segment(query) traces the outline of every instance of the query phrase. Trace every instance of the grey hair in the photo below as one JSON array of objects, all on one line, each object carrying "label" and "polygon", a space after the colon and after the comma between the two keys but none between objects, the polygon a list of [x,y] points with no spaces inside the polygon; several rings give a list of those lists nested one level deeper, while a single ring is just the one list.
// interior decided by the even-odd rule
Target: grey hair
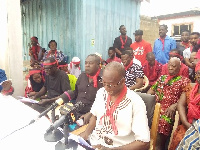
[{"label": "grey hair", "polygon": [[170,60],[178,61],[180,64],[181,66],[181,62],[180,58],[176,57],[172,57]]}]

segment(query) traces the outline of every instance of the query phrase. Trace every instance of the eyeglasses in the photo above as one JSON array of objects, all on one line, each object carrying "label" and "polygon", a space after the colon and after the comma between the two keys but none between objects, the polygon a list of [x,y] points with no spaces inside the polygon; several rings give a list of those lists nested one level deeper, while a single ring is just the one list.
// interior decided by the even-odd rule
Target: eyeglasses
[{"label": "eyeglasses", "polygon": [[110,84],[107,83],[102,80],[103,86],[105,87],[106,86],[110,88],[114,88],[120,84],[122,79],[125,77],[122,77],[118,82],[118,83],[114,85]]}]

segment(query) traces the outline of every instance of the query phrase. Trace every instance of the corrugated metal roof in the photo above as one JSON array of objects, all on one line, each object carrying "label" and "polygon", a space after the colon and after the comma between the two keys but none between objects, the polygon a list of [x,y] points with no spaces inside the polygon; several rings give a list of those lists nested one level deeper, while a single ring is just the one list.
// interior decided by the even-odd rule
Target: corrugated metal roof
[{"label": "corrugated metal roof", "polygon": [[[83,63],[87,55],[97,52],[101,54],[105,60],[107,57],[107,50],[113,43],[115,37],[119,36],[119,26],[123,24],[127,27],[127,35],[133,38],[132,34],[135,30],[139,28],[139,14],[140,2],[131,0],[27,0],[21,4],[23,36],[24,52],[24,60],[29,60],[28,51],[28,44],[30,41],[30,37],[35,36],[39,38],[40,45],[46,49],[49,49],[47,45],[49,41],[53,39],[57,41],[58,45],[58,49],[63,51],[67,56],[68,54],[70,61],[73,56],[78,56]],[[84,69],[84,63],[80,66]]]}]

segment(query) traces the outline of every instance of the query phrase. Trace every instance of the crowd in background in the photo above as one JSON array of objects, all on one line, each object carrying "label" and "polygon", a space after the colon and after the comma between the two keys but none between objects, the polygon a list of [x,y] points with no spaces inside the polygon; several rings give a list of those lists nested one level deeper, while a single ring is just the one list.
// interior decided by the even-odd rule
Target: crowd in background
[{"label": "crowd in background", "polygon": [[[181,36],[181,42],[177,42],[167,34],[168,30],[166,25],[160,25],[159,30],[160,37],[156,39],[153,46],[148,42],[142,39],[143,34],[143,30],[136,30],[134,34],[136,42],[132,42],[132,39],[126,35],[126,26],[122,25],[119,28],[121,35],[115,38],[112,46],[107,49],[108,58],[102,58],[100,54],[89,54],[85,60],[85,72],[81,72],[80,64],[81,62],[79,58],[75,56],[69,64],[67,64],[65,56],[62,51],[57,50],[57,41],[51,40],[48,45],[49,50],[45,51],[40,45],[37,37],[31,37],[31,46],[29,50],[30,60],[30,66],[33,68],[29,70],[29,75],[26,77],[27,81],[27,85],[24,96],[39,100],[38,104],[31,105],[32,108],[40,112],[44,111],[50,104],[60,97],[69,101],[73,100],[76,102],[81,101],[85,104],[85,108],[78,112],[80,118],[84,118],[84,123],[89,123],[88,118],[92,118],[96,114],[98,119],[98,110],[96,93],[101,97],[101,93],[97,93],[100,88],[104,87],[108,93],[106,94],[111,95],[116,92],[116,95],[124,91],[130,94],[128,90],[137,91],[149,94],[156,95],[156,102],[161,103],[161,110],[159,122],[158,133],[160,141],[157,145],[158,149],[163,150],[168,145],[167,140],[171,134],[176,110],[179,111],[181,123],[174,135],[172,144],[170,146],[171,150],[175,149],[183,138],[185,133],[192,125],[193,121],[200,119],[199,97],[200,71],[199,63],[200,55],[200,34],[197,32],[182,31]],[[5,76],[5,72],[1,69],[0,76],[2,88],[2,94],[7,95],[12,94],[14,90],[11,83]],[[115,72],[122,78],[115,81],[113,76],[113,80],[107,76],[112,74],[111,72]],[[112,90],[123,83],[127,86],[121,88],[118,92]],[[110,121],[114,133],[118,131],[114,122]],[[141,141],[148,144],[148,134]],[[112,69],[109,73],[101,71],[107,68]],[[119,71],[125,69],[124,77]],[[113,138],[112,140],[118,140],[124,142],[122,139]],[[126,135],[129,132],[128,127],[123,127],[127,130]],[[112,121],[114,117],[107,115]],[[145,78],[149,81],[147,86]],[[116,65],[110,62],[118,62]],[[110,82],[104,80],[109,78]],[[111,139],[107,141],[108,146]],[[195,86],[191,84],[196,82]],[[120,68],[119,64],[124,68]],[[118,108],[114,108],[113,112]],[[134,128],[132,131],[136,132]],[[88,136],[83,135],[84,138]],[[145,147],[147,145],[140,145]],[[122,94],[121,100],[124,95]],[[97,135],[99,134],[97,130]]]}]

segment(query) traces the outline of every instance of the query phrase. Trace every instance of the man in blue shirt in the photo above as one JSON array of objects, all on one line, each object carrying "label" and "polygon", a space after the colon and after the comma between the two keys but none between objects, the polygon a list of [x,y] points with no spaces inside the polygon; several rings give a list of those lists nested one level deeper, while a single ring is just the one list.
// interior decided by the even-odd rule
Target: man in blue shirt
[{"label": "man in blue shirt", "polygon": [[167,35],[165,34],[168,32],[167,27],[168,29],[167,25],[160,25],[159,30],[159,32],[160,38],[156,39],[154,43],[154,46],[153,51],[155,55],[156,60],[160,63],[162,64],[166,64],[169,60],[169,53],[171,50],[176,48],[176,41],[172,38],[171,38]]}]

